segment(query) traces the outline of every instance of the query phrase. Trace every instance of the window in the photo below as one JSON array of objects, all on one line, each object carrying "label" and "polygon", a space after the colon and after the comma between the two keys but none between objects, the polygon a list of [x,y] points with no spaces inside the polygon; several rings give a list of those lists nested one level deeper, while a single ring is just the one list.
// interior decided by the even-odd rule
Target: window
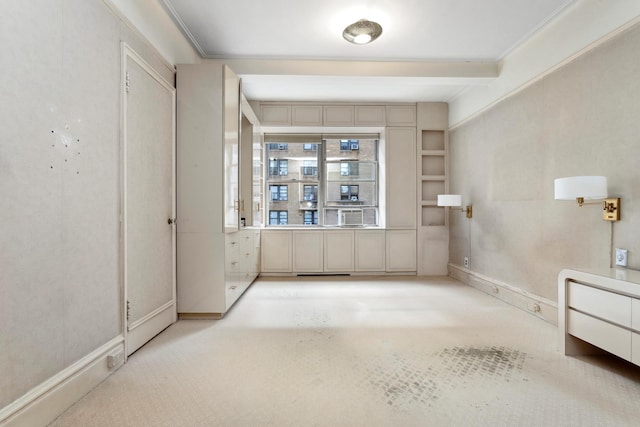
[{"label": "window", "polygon": [[[319,157],[323,151],[319,134],[315,144],[308,136],[296,143],[295,136],[285,135],[281,141],[271,135],[265,135],[266,143],[266,156],[269,161],[269,173],[265,180],[266,210],[269,214],[268,225],[306,225],[308,222],[304,212],[318,209],[319,166]],[[316,214],[316,225],[318,221],[318,214]],[[280,149],[286,145],[286,150]]]},{"label": "window", "polygon": [[[268,160],[268,172],[264,185],[266,196],[266,210],[269,225],[278,226],[327,226],[378,225],[378,139],[376,135],[354,137],[328,136],[324,138],[320,135],[282,135],[266,134],[265,155]],[[358,219],[353,218],[357,213]]]},{"label": "window", "polygon": [[274,201],[287,201],[288,199],[288,185],[270,185],[269,189],[270,189],[271,200]]},{"label": "window", "polygon": [[352,151],[359,150],[359,140],[340,140],[340,151]]},{"label": "window", "polygon": [[318,173],[317,162],[316,160],[303,160],[302,173],[303,176],[317,176]]},{"label": "window", "polygon": [[343,200],[350,201],[358,201],[359,195],[359,185],[340,185],[340,200],[345,201]]},{"label": "window", "polygon": [[343,176],[357,176],[359,173],[359,163],[357,162],[341,162],[340,165],[340,175]]},{"label": "window", "polygon": [[303,224],[306,225],[317,225],[318,223],[318,211],[316,210],[310,210],[308,211],[304,211],[304,217]]},{"label": "window", "polygon": [[319,185],[304,185],[303,188],[303,200],[306,201],[317,202],[318,186]]},{"label": "window", "polygon": [[288,176],[288,159],[269,159],[269,175],[276,176]]},{"label": "window", "polygon": [[269,225],[287,225],[288,223],[288,211],[284,210],[270,210],[269,213]]}]

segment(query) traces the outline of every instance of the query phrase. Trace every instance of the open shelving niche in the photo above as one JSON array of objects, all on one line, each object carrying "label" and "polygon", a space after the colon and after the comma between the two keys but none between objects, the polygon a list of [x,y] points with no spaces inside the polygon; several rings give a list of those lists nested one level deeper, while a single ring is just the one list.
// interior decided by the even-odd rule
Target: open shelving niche
[{"label": "open shelving niche", "polygon": [[420,226],[446,226],[445,207],[437,207],[437,195],[447,193],[447,180],[446,131],[442,130],[423,130],[422,133],[419,157],[421,198],[420,196]]}]

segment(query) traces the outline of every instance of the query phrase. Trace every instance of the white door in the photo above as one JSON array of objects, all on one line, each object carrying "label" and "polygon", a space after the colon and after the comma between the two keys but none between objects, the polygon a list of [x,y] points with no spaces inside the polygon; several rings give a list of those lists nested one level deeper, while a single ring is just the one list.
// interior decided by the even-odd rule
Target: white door
[{"label": "white door", "polygon": [[123,44],[123,190],[124,260],[124,302],[125,343],[128,356],[176,320],[175,273],[175,104],[175,89],[169,84],[127,45]]}]

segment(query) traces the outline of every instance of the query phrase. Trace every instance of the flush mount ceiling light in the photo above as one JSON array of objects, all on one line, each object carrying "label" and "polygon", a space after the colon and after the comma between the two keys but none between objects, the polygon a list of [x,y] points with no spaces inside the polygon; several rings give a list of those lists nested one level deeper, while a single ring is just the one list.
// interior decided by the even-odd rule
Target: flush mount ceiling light
[{"label": "flush mount ceiling light", "polygon": [[362,19],[346,27],[343,32],[343,38],[352,43],[361,45],[370,43],[379,37],[382,33],[382,27],[377,23],[366,19]]}]

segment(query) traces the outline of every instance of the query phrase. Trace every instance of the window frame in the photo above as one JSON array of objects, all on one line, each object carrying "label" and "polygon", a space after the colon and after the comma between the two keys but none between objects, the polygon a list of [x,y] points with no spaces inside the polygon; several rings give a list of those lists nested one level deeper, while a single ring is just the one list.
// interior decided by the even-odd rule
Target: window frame
[{"label": "window frame", "polygon": [[[269,165],[265,179],[265,202],[267,226],[342,227],[358,226],[354,224],[343,224],[335,221],[335,211],[340,212],[346,209],[363,209],[370,212],[362,225],[366,227],[380,227],[381,201],[380,186],[380,158],[384,145],[379,135],[369,135],[346,139],[333,135],[322,136],[321,143],[310,142],[313,134],[301,135],[301,140],[297,140],[298,135],[289,135],[265,134],[265,160]],[[281,137],[287,143],[277,143]],[[328,168],[329,163],[340,165]],[[346,191],[340,191],[343,184]]]}]

